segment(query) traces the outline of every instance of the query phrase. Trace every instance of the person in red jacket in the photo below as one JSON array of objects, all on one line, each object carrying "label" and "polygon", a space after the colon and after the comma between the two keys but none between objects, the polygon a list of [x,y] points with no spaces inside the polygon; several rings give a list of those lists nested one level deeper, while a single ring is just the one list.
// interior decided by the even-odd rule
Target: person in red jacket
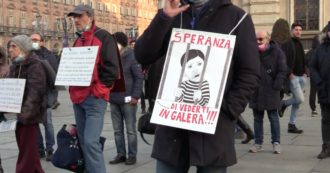
[{"label": "person in red jacket", "polygon": [[85,87],[75,86],[70,86],[69,89],[70,97],[73,103],[78,135],[85,159],[86,171],[92,173],[106,173],[103,154],[99,140],[103,128],[104,118],[104,114],[109,100],[110,90],[114,87],[114,83],[120,76],[120,62],[117,52],[117,45],[110,33],[100,28],[95,25],[94,11],[90,6],[81,4],[75,7],[73,11],[68,14],[68,16],[73,17],[75,25],[78,31],[77,33],[78,37],[73,47],[95,46],[99,46],[99,50],[98,52],[90,86]]}]

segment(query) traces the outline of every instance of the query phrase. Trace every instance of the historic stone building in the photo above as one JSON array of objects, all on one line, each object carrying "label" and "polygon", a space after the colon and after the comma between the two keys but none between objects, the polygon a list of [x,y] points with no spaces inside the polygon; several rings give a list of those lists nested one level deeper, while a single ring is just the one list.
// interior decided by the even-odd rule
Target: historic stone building
[{"label": "historic stone building", "polygon": [[311,45],[310,41],[313,36],[321,31],[327,24],[330,19],[330,0],[231,0],[234,4],[242,8],[247,12],[251,14],[256,30],[260,30],[264,29],[271,32],[273,24],[277,19],[282,18],[288,21],[290,25],[296,21],[300,22],[304,26],[303,37],[303,41],[305,48],[309,48]]},{"label": "historic stone building", "polygon": [[270,32],[275,21],[280,18],[286,19],[291,25],[294,22],[300,22],[303,26],[303,41],[305,48],[311,47],[311,39],[314,35],[319,33],[328,23],[330,19],[330,0],[232,0],[232,2],[239,6],[249,13],[250,13],[253,19],[255,26],[256,30],[264,29]]},{"label": "historic stone building", "polygon": [[98,26],[111,32],[122,31],[127,33],[131,39],[135,39],[138,35],[143,32],[154,16],[158,6],[158,0],[0,0],[0,45],[6,45],[7,42],[12,36],[20,34],[26,34],[28,35],[36,31],[42,33],[46,39],[47,47],[51,49],[61,49],[64,35],[68,36],[70,44],[73,42],[75,29],[72,21],[70,18],[66,18],[66,14],[72,10],[74,6],[82,3],[91,5],[95,9],[96,22]]}]

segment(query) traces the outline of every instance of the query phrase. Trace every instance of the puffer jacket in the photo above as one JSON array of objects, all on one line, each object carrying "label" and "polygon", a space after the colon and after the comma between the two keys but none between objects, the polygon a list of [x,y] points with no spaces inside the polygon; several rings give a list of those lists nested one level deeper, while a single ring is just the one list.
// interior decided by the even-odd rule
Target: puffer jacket
[{"label": "puffer jacket", "polygon": [[26,124],[33,124],[46,122],[43,115],[46,113],[47,105],[47,96],[46,91],[47,89],[46,76],[45,72],[41,63],[38,59],[37,55],[33,53],[30,53],[25,60],[19,63],[13,63],[10,69],[10,73],[9,78],[15,78],[26,79],[25,90],[24,89],[23,101],[21,111],[21,113],[17,114],[17,118],[19,123]]},{"label": "puffer jacket", "polygon": [[257,90],[254,94],[250,102],[250,108],[260,111],[265,110],[276,110],[280,105],[280,91],[283,87],[286,76],[287,70],[286,59],[284,54],[279,46],[274,42],[270,42],[269,47],[265,52],[260,54],[260,59],[261,63],[260,68],[261,82],[260,80],[259,86]]}]

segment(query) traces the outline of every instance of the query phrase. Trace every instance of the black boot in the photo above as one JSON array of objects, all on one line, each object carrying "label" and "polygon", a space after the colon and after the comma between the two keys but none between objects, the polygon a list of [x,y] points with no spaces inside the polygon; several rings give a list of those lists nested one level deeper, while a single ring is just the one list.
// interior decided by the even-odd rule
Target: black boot
[{"label": "black boot", "polygon": [[242,141],[241,142],[242,144],[246,144],[250,142],[253,138],[254,140],[254,134],[248,123],[243,119],[241,115],[238,118],[237,123],[240,128],[246,133],[246,139],[245,139]]},{"label": "black boot", "polygon": [[322,146],[322,150],[318,156],[316,157],[319,159],[324,159],[328,157],[330,157],[330,144],[323,144]]},{"label": "black boot", "polygon": [[288,127],[288,133],[292,133],[301,134],[303,133],[303,130],[299,129],[294,125],[296,124],[290,124],[289,122]]}]

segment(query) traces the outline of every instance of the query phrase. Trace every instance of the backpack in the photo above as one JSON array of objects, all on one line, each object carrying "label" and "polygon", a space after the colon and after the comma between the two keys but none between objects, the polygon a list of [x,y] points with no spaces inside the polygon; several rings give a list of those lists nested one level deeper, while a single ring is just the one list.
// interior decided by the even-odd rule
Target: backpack
[{"label": "backpack", "polygon": [[44,69],[46,75],[47,87],[51,89],[54,89],[55,87],[56,72],[55,71],[48,61],[49,60],[40,60],[39,58],[39,60],[41,63]]}]

